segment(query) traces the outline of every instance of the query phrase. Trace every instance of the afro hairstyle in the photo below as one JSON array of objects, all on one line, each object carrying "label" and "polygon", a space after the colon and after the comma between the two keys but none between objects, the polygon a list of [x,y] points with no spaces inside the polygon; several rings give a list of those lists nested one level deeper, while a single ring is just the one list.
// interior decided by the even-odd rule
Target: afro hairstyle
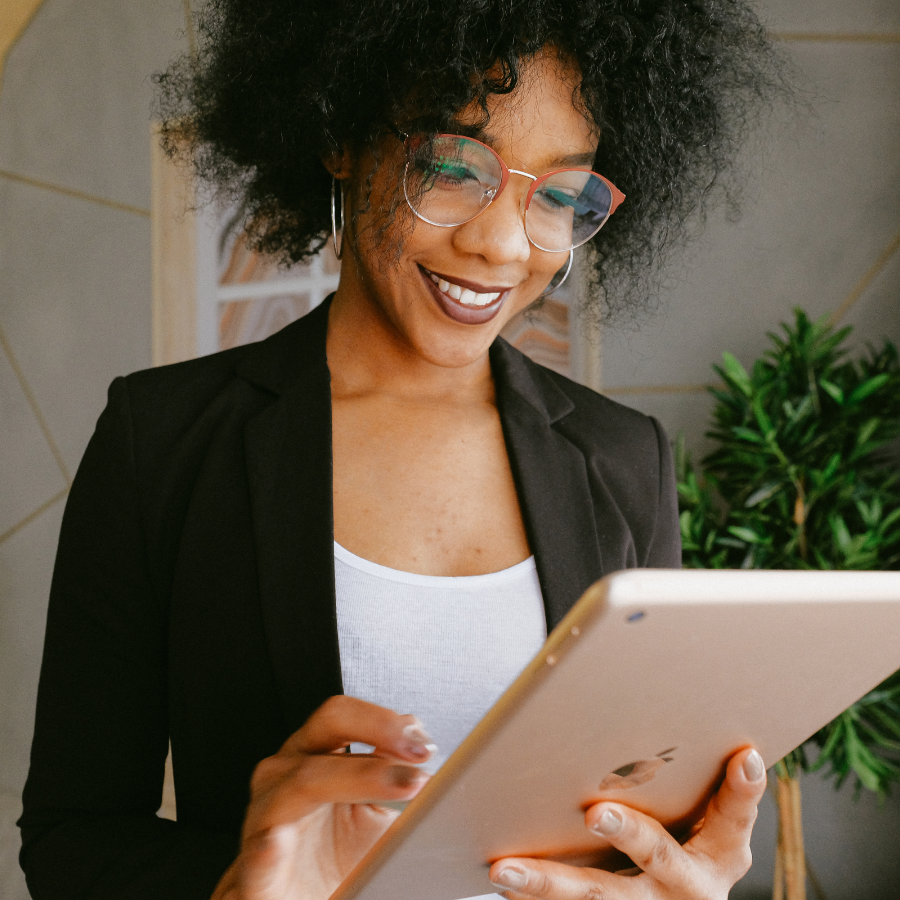
[{"label": "afro hairstyle", "polygon": [[743,0],[321,0],[208,0],[198,19],[198,49],[155,77],[164,144],[171,155],[188,149],[199,176],[219,194],[239,203],[257,249],[298,263],[318,251],[330,232],[332,179],[321,160],[345,147],[373,147],[391,126],[415,110],[415,127],[428,134],[453,129],[455,115],[475,102],[486,112],[488,96],[513,91],[526,60],[550,46],[576,65],[582,79],[577,101],[600,135],[595,167],[624,191],[628,200],[588,244],[589,302],[615,313],[638,308],[652,297],[662,262],[688,235],[691,216],[702,216],[720,186],[730,199],[734,156],[760,112],[774,95],[786,92],[783,63],[754,12]]}]

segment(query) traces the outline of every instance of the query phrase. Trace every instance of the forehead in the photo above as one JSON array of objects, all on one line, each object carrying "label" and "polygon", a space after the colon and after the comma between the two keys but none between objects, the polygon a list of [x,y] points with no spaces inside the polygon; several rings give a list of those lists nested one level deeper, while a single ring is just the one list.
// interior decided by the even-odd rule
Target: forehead
[{"label": "forehead", "polygon": [[587,117],[579,102],[578,92],[581,79],[577,67],[554,54],[546,52],[523,63],[516,88],[510,94],[493,94],[488,97],[487,106],[488,122],[484,123],[484,110],[476,104],[463,110],[456,117],[461,127],[494,148],[511,168],[543,168],[576,156],[584,156],[584,164],[590,164],[596,151],[599,137],[595,126]]}]

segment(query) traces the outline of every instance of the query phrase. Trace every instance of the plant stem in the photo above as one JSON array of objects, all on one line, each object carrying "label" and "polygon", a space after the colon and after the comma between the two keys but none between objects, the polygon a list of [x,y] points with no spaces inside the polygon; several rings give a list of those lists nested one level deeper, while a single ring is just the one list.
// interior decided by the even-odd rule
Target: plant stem
[{"label": "plant stem", "polygon": [[804,844],[803,840],[800,787],[798,777],[789,775],[786,767],[776,767],[777,781],[777,797],[779,813],[779,846],[785,885],[785,900],[806,900],[806,874]]},{"label": "plant stem", "polygon": [[824,890],[807,857],[805,861],[807,875],[817,900],[827,900]]},{"label": "plant stem", "polygon": [[795,504],[793,519],[798,528],[799,542],[799,552],[803,561],[807,562],[807,553],[806,524],[807,510],[805,500],[805,494],[803,482],[795,479],[795,485],[798,493]]},{"label": "plant stem", "polygon": [[784,900],[785,875],[784,870],[784,851],[781,825],[779,820],[778,836],[777,839],[774,870],[773,887],[773,900]]}]

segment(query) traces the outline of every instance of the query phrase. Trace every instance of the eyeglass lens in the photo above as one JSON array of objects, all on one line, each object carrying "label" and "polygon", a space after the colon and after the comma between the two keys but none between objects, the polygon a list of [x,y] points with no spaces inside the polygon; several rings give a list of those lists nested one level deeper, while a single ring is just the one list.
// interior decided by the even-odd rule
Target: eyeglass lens
[{"label": "eyeglass lens", "polygon": [[[408,202],[415,213],[429,223],[445,226],[460,225],[477,216],[495,197],[502,183],[503,169],[499,159],[483,144],[463,137],[439,136],[427,146],[414,150],[406,169],[404,186]],[[602,226],[608,218],[613,196],[608,185],[593,172],[572,169],[560,171],[540,180],[525,213],[525,226],[528,237],[539,248],[550,251],[566,251],[587,242]]]}]

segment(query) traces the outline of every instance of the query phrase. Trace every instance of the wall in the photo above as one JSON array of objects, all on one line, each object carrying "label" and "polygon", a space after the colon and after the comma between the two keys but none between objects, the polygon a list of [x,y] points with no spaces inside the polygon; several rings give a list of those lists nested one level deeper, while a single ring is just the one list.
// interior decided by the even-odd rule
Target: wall
[{"label": "wall", "polygon": [[184,45],[184,9],[181,0],[46,0],[7,57],[0,103],[0,531],[0,898],[18,900],[28,897],[17,863],[19,796],[26,773],[47,595],[64,496],[105,399],[106,387],[115,375],[150,365],[150,155],[149,150],[150,76]]},{"label": "wall", "polygon": [[7,54],[27,27],[35,13],[41,4],[42,0],[7,0],[0,9],[0,86],[2,86],[2,73]]},{"label": "wall", "polygon": [[709,367],[727,348],[746,364],[755,359],[766,345],[766,332],[791,316],[792,307],[803,306],[814,318],[834,312],[842,323],[855,325],[857,343],[885,337],[900,341],[900,66],[900,5],[893,0],[769,0],[763,15],[796,67],[811,110],[777,115],[745,153],[745,165],[753,174],[745,190],[741,220],[730,223],[722,211],[711,217],[701,239],[671,275],[661,311],[636,332],[622,327],[606,331],[602,344],[604,391],[660,418],[673,435],[683,428],[697,446],[711,405],[704,386],[715,378]]},{"label": "wall", "polygon": [[[0,100],[0,682],[0,897],[19,900],[27,896],[15,862],[18,838],[13,827],[26,769],[44,614],[54,549],[65,494],[113,376],[149,365],[151,336],[149,107],[151,92],[148,75],[184,46],[184,8],[180,0],[46,0],[8,57]],[[900,211],[900,7],[895,0],[778,0],[766,12],[773,29],[794,36],[783,43],[809,84],[815,115],[770,125],[766,153],[746,194],[746,212],[738,223],[716,215],[665,293],[663,310],[637,330],[607,330],[600,346],[607,392],[659,417],[673,434],[684,427],[698,447],[710,404],[701,386],[711,378],[709,364],[730,348],[746,363],[760,353],[768,331],[798,303],[816,315],[843,309],[843,321],[857,325],[859,338],[900,337],[898,294]],[[831,900],[892,898],[900,871],[900,806],[895,801],[879,811],[868,797],[854,806],[849,795],[812,778],[806,782],[806,817],[810,859]],[[766,802],[754,842],[757,864],[733,897],[766,897],[774,839],[773,812]]]}]

